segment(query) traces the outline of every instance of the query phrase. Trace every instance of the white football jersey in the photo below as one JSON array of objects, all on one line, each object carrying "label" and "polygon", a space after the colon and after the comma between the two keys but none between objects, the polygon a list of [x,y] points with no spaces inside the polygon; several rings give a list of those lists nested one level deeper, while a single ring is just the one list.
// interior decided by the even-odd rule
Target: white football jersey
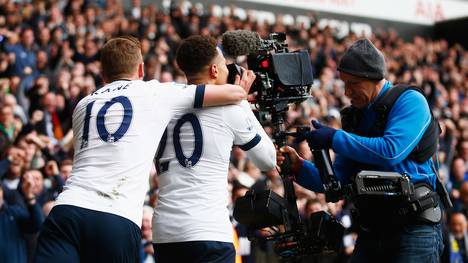
[{"label": "white football jersey", "polygon": [[172,83],[160,83],[154,80],[146,82],[138,80],[120,80],[111,83],[94,92],[81,100],[76,107],[73,114],[73,126],[75,155],[72,173],[65,186],[63,191],[56,200],[57,205],[66,204],[114,214],[127,218],[140,226],[142,219],[142,208],[149,185],[148,181],[153,159],[158,145],[166,127],[173,116],[190,108],[203,106],[204,86],[187,85]]},{"label": "white football jersey", "polygon": [[195,241],[210,241],[233,242],[232,224],[229,219],[228,202],[229,195],[227,178],[230,159],[230,154],[233,144],[238,145],[247,152],[250,159],[263,170],[269,170],[275,167],[276,159],[276,152],[273,144],[253,114],[246,100],[239,105],[235,105],[216,107],[176,114],[169,124],[157,152],[156,161],[159,178],[159,198],[153,217],[153,243],[165,243]]}]

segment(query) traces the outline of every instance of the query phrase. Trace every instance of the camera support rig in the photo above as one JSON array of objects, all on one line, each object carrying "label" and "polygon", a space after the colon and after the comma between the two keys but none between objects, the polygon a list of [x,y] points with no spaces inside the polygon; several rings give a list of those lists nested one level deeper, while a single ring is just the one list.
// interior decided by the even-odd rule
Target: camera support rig
[{"label": "camera support rig", "polygon": [[[293,262],[305,255],[317,254],[326,251],[336,250],[341,243],[343,227],[327,213],[323,211],[313,214],[307,222],[302,221],[298,211],[293,183],[294,179],[289,159],[287,155],[282,165],[280,174],[284,188],[284,198],[270,190],[255,192],[251,190],[244,196],[237,199],[234,208],[234,218],[249,228],[249,240],[273,240],[275,252],[279,255],[283,262]],[[311,97],[309,93],[313,80],[310,59],[307,51],[289,52],[285,40],[285,34],[270,34],[270,40],[261,40],[261,46],[257,53],[248,55],[249,69],[253,70],[257,77],[250,91],[257,92],[256,99],[256,105],[259,111],[270,113],[272,125],[274,129],[273,138],[278,147],[286,146],[287,136],[299,136],[310,128],[300,128],[295,132],[286,132],[284,122],[284,117],[289,108],[289,104],[302,102]],[[328,180],[328,176],[333,176],[333,172],[327,151],[314,152],[315,163],[320,159],[323,164],[318,166],[321,173],[324,178],[324,188],[330,190],[334,189],[339,192],[340,186],[336,178]],[[274,232],[266,237],[256,235],[257,231],[264,228],[271,228]],[[335,194],[331,194],[332,199],[335,200]],[[284,226],[280,230],[279,225]]]},{"label": "camera support rig", "polygon": [[[282,179],[284,187],[284,193],[285,207],[287,211],[283,215],[284,232],[272,235],[269,239],[275,241],[274,247],[275,251],[281,258],[285,262],[294,262],[300,256],[324,253],[328,253],[339,249],[344,228],[338,223],[327,213],[323,211],[312,214],[308,223],[302,222],[298,212],[293,182],[295,177],[292,173],[290,157],[286,155],[285,160],[281,166],[281,170],[280,175]],[[336,202],[343,197],[340,183],[336,178],[334,174],[328,149],[321,150],[312,150],[315,162],[320,174],[327,202]],[[274,128],[274,132],[273,137],[279,148],[286,145],[287,136],[300,137],[306,132],[310,130],[310,127],[296,127],[296,132],[287,132],[284,128],[284,119],[283,117],[284,109],[280,108],[280,112],[272,112],[272,124]]]},{"label": "camera support rig", "polygon": [[[302,252],[297,239],[301,236],[301,233],[308,233],[304,227],[299,214],[296,201],[296,196],[293,183],[294,177],[291,168],[291,162],[288,155],[281,166],[280,175],[282,179],[284,190],[285,209],[283,216],[284,233],[278,233],[270,238],[277,241],[274,248],[276,253],[284,259],[290,258]],[[293,136],[297,135],[297,132],[286,132],[284,124],[284,114],[288,108],[287,101],[285,107],[283,103],[274,104],[279,106],[275,108],[276,111],[271,113],[273,129],[274,131],[273,138],[278,147],[286,146],[287,136]]]},{"label": "camera support rig", "polygon": [[[296,201],[296,196],[293,183],[294,179],[291,168],[291,163],[287,155],[282,165],[280,174],[284,188],[284,196],[282,197],[270,190],[259,192],[250,191],[243,197],[237,199],[234,211],[234,216],[239,222],[248,226],[249,230],[249,240],[268,240],[273,241],[274,249],[283,262],[294,262],[304,256],[331,252],[339,249],[344,228],[325,211],[314,213],[308,221],[301,220]],[[298,127],[296,132],[286,132],[284,125],[284,115],[287,111],[289,104],[278,101],[274,110],[270,111],[272,124],[274,130],[273,137],[278,147],[286,146],[287,136],[297,137],[308,131],[310,127]],[[320,163],[319,167],[328,167],[329,174],[323,173],[324,169],[320,170],[325,189],[331,189],[339,185],[333,173],[328,152],[329,151],[313,151],[315,162]],[[272,229],[274,233],[266,237],[259,237],[255,231],[266,227]],[[282,231],[273,226],[283,225]]]}]

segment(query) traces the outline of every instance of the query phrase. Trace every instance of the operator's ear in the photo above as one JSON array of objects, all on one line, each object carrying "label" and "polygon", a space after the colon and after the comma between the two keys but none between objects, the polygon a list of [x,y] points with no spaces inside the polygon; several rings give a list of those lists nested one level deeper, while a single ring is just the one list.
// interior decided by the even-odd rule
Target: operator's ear
[{"label": "operator's ear", "polygon": [[214,79],[216,79],[218,76],[219,70],[217,64],[214,63],[210,65],[209,73],[211,78]]}]

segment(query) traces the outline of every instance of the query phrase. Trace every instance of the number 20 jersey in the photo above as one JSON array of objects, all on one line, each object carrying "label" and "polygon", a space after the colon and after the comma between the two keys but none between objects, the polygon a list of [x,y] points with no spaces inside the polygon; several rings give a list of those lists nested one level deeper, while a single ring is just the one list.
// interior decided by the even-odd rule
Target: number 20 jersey
[{"label": "number 20 jersey", "polygon": [[172,83],[160,83],[154,80],[146,82],[137,80],[132,81],[122,80],[112,82],[84,98],[79,102],[74,111],[73,118],[74,147],[75,151],[72,173],[65,186],[63,191],[56,200],[56,205],[66,204],[118,215],[128,219],[140,226],[142,218],[142,209],[144,198],[149,186],[148,181],[153,158],[164,131],[173,115],[186,110],[203,104],[204,86],[184,85]]},{"label": "number 20 jersey", "polygon": [[273,168],[276,162],[275,155],[275,149],[271,141],[254,116],[247,101],[243,101],[240,105],[232,105],[194,110],[184,114],[178,113],[169,124],[165,135],[159,147],[156,158],[159,177],[159,198],[153,217],[153,243],[167,243],[193,241],[210,241],[233,242],[232,224],[229,219],[228,202],[229,195],[227,178],[232,146],[237,145],[258,160],[255,164],[268,170]]}]

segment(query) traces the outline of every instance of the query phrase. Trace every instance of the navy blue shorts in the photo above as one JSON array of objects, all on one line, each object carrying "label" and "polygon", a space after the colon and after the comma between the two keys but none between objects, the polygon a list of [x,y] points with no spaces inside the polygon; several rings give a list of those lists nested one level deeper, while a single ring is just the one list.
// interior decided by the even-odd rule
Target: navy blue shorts
[{"label": "navy blue shorts", "polygon": [[39,263],[46,263],[63,262],[67,263],[82,262],[128,262],[135,263],[140,261],[141,232],[139,227],[131,221],[123,217],[108,213],[96,211],[69,205],[58,205],[53,208],[43,225],[39,237],[34,262]]},{"label": "navy blue shorts", "polygon": [[165,243],[157,244],[153,244],[155,255],[155,259],[157,263],[191,262],[192,263],[234,263],[236,254],[235,249],[232,243],[212,241],[191,241],[187,242]]}]

